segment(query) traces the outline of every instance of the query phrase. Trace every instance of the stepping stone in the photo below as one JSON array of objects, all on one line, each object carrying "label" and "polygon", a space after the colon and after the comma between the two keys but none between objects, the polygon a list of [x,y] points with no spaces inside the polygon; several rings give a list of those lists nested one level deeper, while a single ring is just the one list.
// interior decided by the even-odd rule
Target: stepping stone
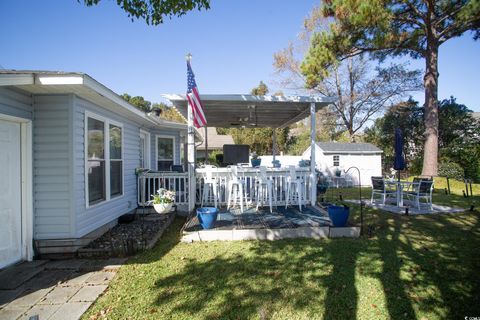
[{"label": "stepping stone", "polygon": [[75,286],[69,287],[57,286],[50,292],[45,296],[43,300],[38,303],[44,305],[45,304],[49,305],[56,304],[62,304],[66,302],[79,291],[80,287],[73,287]]},{"label": "stepping stone", "polygon": [[0,272],[0,290],[9,290],[17,288],[25,282],[44,270],[44,265],[48,261],[42,260],[37,260],[30,262],[24,262],[18,265],[12,266]]},{"label": "stepping stone", "polygon": [[52,288],[57,285],[65,281],[67,281],[73,272],[72,270],[45,270],[33,278],[26,282],[23,286],[25,289],[38,290],[36,289]]},{"label": "stepping stone", "polygon": [[53,315],[49,320],[75,320],[79,319],[92,303],[93,302],[70,302],[63,304]]},{"label": "stepping stone", "polygon": [[22,315],[19,319],[25,320],[29,320],[30,318],[34,316],[38,316],[38,320],[47,319],[57,311],[60,307],[60,305],[35,305],[35,306]]},{"label": "stepping stone", "polygon": [[92,286],[85,286],[80,289],[70,300],[70,302],[94,302],[98,297],[101,294],[105,291],[108,286],[109,285],[94,285]]},{"label": "stepping stone", "polygon": [[92,285],[108,284],[115,276],[116,274],[115,272],[107,271],[99,271],[91,275],[86,281],[87,284]]},{"label": "stepping stone", "polygon": [[21,307],[15,306],[17,307],[10,307],[8,306],[0,310],[0,319],[16,319],[20,316],[25,312],[27,311],[29,307]]},{"label": "stepping stone", "polygon": [[95,273],[93,272],[86,272],[80,273],[82,272],[77,272],[70,275],[70,279],[66,281],[61,284],[63,286],[79,286],[84,285],[87,279]]},{"label": "stepping stone", "polygon": [[50,270],[56,270],[60,269],[69,270],[77,270],[81,269],[82,266],[88,262],[87,260],[79,259],[72,259],[68,260],[62,260],[52,261],[48,262],[45,266],[45,269]]},{"label": "stepping stone", "polygon": [[19,297],[11,302],[11,303],[6,306],[9,307],[31,307],[41,300],[45,296],[51,291],[51,288],[47,288],[45,289],[33,290],[29,290],[25,291],[19,295]]},{"label": "stepping stone", "polygon": [[21,288],[16,288],[18,289],[10,290],[0,290],[0,308],[2,308],[12,301],[23,291]]}]

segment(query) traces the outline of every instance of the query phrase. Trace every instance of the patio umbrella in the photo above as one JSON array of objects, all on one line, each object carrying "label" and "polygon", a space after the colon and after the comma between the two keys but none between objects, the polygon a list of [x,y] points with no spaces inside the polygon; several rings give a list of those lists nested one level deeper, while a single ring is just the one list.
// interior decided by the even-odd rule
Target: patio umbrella
[{"label": "patio umbrella", "polygon": [[400,171],[405,169],[405,159],[403,153],[403,148],[404,142],[402,130],[400,128],[396,128],[395,131],[395,142],[394,149],[395,153],[394,164],[394,169],[398,171],[398,180],[400,180]]}]

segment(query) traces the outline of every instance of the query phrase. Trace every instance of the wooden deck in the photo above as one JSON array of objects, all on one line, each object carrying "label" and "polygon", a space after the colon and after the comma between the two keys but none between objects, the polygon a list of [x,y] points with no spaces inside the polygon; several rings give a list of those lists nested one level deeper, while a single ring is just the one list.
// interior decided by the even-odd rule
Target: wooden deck
[{"label": "wooden deck", "polygon": [[290,207],[286,210],[283,206],[275,207],[272,214],[267,207],[262,208],[257,212],[254,208],[250,208],[242,213],[237,209],[226,210],[225,208],[220,210],[217,220],[213,229],[203,230],[196,216],[189,218],[183,229],[182,241],[186,242],[201,241],[212,241],[217,240],[221,241],[242,240],[277,240],[287,238],[297,238],[302,237],[319,239],[324,238],[340,236],[353,237],[358,237],[359,233],[359,228],[355,227],[337,228],[332,228],[330,220],[325,210],[318,207],[307,206],[300,212],[297,207]]}]

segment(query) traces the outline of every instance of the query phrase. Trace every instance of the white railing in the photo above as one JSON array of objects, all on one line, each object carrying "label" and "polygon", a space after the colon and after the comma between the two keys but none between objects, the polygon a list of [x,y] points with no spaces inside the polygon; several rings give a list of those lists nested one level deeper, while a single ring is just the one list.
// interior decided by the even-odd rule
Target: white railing
[{"label": "white railing", "polygon": [[[188,173],[166,172],[146,172],[138,174],[138,206],[149,206],[153,194],[160,188],[176,191],[176,204],[181,205],[188,205]],[[273,205],[285,205],[287,186],[287,178],[290,173],[288,169],[284,168],[267,168],[267,177],[273,181]],[[249,203],[255,205],[256,197],[256,185],[259,173],[257,169],[253,168],[241,168],[239,171],[239,176],[244,182],[246,198]],[[228,184],[231,177],[230,168],[218,168],[213,170],[213,176],[217,181],[219,190],[218,201],[219,205],[226,205],[228,196]],[[310,189],[311,181],[309,168],[296,168],[297,177],[303,180],[306,187],[302,190],[303,194],[302,204],[306,204],[310,203],[311,195]],[[201,168],[196,170],[196,204],[200,204],[203,191],[204,180],[206,169]],[[299,202],[290,200],[293,206]]]},{"label": "white railing", "polygon": [[149,206],[153,196],[159,188],[166,188],[164,189],[175,191],[176,195],[175,203],[179,205],[188,205],[188,173],[168,172],[143,172],[138,175],[137,191],[138,199],[138,206]]},{"label": "white railing", "polygon": [[[290,173],[288,169],[284,168],[267,168],[267,177],[273,181],[273,205],[285,205],[287,186],[287,178]],[[247,202],[256,204],[256,185],[259,173],[257,168],[239,168],[239,177],[244,180],[245,191]],[[228,198],[228,183],[230,179],[230,169],[226,168],[213,169],[212,175],[217,181],[219,190],[218,203],[226,206]],[[297,168],[296,171],[297,177],[303,180],[305,184],[305,188],[301,191],[304,193],[302,201],[302,204],[308,204],[311,198],[310,185],[310,173],[309,168]],[[200,204],[203,191],[203,181],[206,172],[205,169],[197,169],[196,174],[196,204]],[[290,200],[291,204],[298,204],[297,200],[293,202]]]}]

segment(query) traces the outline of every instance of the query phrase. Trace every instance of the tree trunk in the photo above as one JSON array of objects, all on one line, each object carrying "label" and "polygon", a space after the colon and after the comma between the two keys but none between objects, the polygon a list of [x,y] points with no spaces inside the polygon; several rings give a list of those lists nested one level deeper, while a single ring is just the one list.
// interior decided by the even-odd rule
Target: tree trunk
[{"label": "tree trunk", "polygon": [[432,44],[427,48],[426,65],[426,70],[424,79],[425,91],[424,119],[425,125],[425,134],[424,153],[422,175],[431,176],[436,176],[438,172],[438,127],[439,125],[438,110],[438,45]]}]

